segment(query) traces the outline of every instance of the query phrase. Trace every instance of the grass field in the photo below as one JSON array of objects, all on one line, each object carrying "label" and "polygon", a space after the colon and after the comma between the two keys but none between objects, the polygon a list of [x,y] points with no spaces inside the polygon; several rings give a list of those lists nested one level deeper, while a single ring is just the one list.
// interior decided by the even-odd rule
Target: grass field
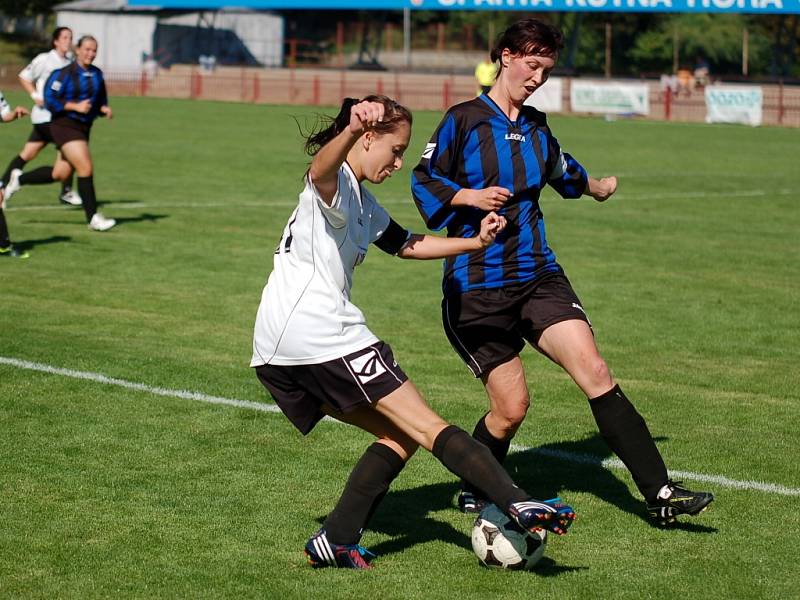
[{"label": "grass field", "polygon": [[[599,464],[608,456],[583,397],[563,373],[531,350],[524,353],[534,406],[514,442],[525,448],[510,456],[508,468],[523,487],[544,498],[559,494],[577,508],[579,520],[567,537],[550,541],[546,557],[532,574],[480,569],[469,547],[470,519],[453,509],[454,478],[422,451],[400,476],[362,542],[378,554],[373,572],[315,571],[306,566],[301,547],[331,507],[369,436],[328,421],[304,439],[278,413],[215,404],[43,370],[44,366],[105,375],[132,384],[271,405],[249,368],[253,320],[274,248],[297,198],[306,161],[293,117],[313,114],[305,108],[115,98],[115,120],[96,124],[92,140],[101,210],[121,223],[107,235],[87,231],[81,211],[56,205],[56,186],[22,189],[6,211],[13,239],[32,253],[28,260],[0,260],[0,597],[42,598],[179,597],[327,598],[784,598],[797,597],[800,475],[797,466],[800,373],[798,131],[553,117],[559,141],[596,175],[619,175],[619,194],[606,204],[544,198],[549,238],[592,319],[601,351],[655,434],[670,469],[683,472],[688,486],[716,492],[711,511],[668,532],[650,527],[628,472]],[[439,324],[439,262],[399,261],[374,250],[356,275],[354,293],[375,333],[391,343],[401,363],[437,411],[469,431],[485,409],[483,390],[451,351]],[[375,192],[398,221],[422,232],[423,225],[408,195],[408,175],[440,115],[420,112],[405,169]],[[29,134],[27,122],[0,126],[0,167],[4,167]],[[49,149],[36,164],[53,159]]]}]

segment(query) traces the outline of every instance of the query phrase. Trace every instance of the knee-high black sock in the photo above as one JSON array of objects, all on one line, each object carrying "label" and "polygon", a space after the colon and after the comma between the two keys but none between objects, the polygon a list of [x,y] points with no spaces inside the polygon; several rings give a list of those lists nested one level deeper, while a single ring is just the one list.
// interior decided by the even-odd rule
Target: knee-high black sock
[{"label": "knee-high black sock", "polygon": [[11,242],[9,237],[9,233],[3,210],[0,207],[0,248],[6,248],[10,246]]},{"label": "knee-high black sock", "polygon": [[6,169],[0,181],[4,184],[8,183],[11,171],[15,169],[22,169],[27,161],[21,158],[21,156],[17,155],[11,160]]},{"label": "knee-high black sock", "polygon": [[71,174],[70,177],[62,182],[61,191],[61,195],[65,195],[71,191],[72,187],[73,176]]},{"label": "knee-high black sock", "polygon": [[442,430],[436,438],[432,450],[433,455],[449,470],[483,492],[483,494],[504,511],[509,503],[522,501],[532,498],[525,491],[517,487],[505,470],[497,461],[487,447],[471,437],[465,431],[455,426],[451,425]]},{"label": "knee-high black sock", "polygon": [[644,420],[617,385],[606,393],[588,401],[601,435],[611,449],[629,469],[638,488],[647,501],[654,499],[661,487],[668,482],[667,469]]},{"label": "knee-high black sock", "polygon": [[357,544],[366,525],[380,502],[386,494],[391,483],[401,471],[405,463],[399,455],[386,445],[375,442],[366,451],[352,471],[342,494],[335,508],[328,516],[323,525],[327,533],[327,538],[332,544]]},{"label": "knee-high black sock", "polygon": [[23,173],[18,180],[21,185],[33,185],[48,184],[54,181],[52,174],[52,167],[47,166],[43,166],[29,172]]},{"label": "knee-high black sock", "polygon": [[97,211],[95,191],[93,183],[93,176],[85,177],[78,177],[78,190],[83,202],[83,208],[85,212],[87,222],[89,222],[93,216]]},{"label": "knee-high black sock", "polygon": [[[486,425],[485,420],[489,413],[486,413],[477,423],[473,432],[472,437],[486,446],[499,463],[503,464],[509,450],[511,442],[511,438],[504,440],[495,438],[489,431]],[[475,494],[479,496],[483,496],[482,492],[462,479],[462,490]]]}]

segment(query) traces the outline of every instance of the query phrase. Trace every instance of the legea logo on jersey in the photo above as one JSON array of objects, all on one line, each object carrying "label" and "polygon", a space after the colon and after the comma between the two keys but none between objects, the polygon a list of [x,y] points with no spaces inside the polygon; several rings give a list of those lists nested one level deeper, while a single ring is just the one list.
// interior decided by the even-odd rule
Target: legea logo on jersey
[{"label": "legea logo on jersey", "polygon": [[431,158],[436,147],[436,143],[428,143],[421,157],[423,159],[429,159]]},{"label": "legea logo on jersey", "polygon": [[525,142],[526,140],[525,136],[521,134],[515,133],[506,133],[505,136],[505,140],[512,140],[520,142]]},{"label": "legea logo on jersey", "polygon": [[349,364],[361,383],[365,384],[387,371],[380,360],[378,353],[374,350],[370,350],[369,352],[356,358],[349,360]]}]

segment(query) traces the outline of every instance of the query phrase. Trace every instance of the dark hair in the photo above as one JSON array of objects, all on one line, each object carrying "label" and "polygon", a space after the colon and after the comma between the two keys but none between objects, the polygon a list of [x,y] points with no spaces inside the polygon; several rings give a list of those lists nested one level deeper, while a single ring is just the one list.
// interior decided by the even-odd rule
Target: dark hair
[{"label": "dark hair", "polygon": [[70,31],[72,30],[68,27],[57,27],[53,32],[51,38],[51,44],[55,44],[55,43],[58,39],[63,31]]},{"label": "dark hair", "polygon": [[351,115],[351,107],[363,101],[382,103],[384,107],[384,113],[383,120],[374,126],[373,130],[380,134],[390,133],[396,130],[402,121],[412,125],[412,115],[408,109],[387,96],[381,95],[369,95],[361,99],[345,98],[338,114],[335,118],[324,116],[319,116],[316,128],[306,136],[305,149],[306,153],[312,156],[349,126]]},{"label": "dark hair", "polygon": [[494,63],[499,60],[504,49],[508,48],[513,55],[539,55],[553,57],[563,48],[563,36],[559,29],[545,22],[535,19],[525,19],[517,22],[506,29],[500,36],[495,46],[491,52],[491,58]]},{"label": "dark hair", "polygon": [[89,34],[80,37],[77,43],[77,47],[81,47],[85,41],[94,41],[96,45],[98,43],[95,37]]}]

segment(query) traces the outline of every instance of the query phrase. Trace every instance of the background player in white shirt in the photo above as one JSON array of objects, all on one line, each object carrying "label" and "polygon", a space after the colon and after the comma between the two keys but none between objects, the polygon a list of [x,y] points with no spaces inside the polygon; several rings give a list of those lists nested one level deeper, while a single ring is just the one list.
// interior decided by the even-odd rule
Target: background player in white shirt
[{"label": "background player in white shirt", "polygon": [[412,234],[397,224],[360,183],[366,180],[378,185],[400,168],[409,141],[412,118],[408,110],[385,96],[370,96],[361,101],[347,99],[330,126],[308,137],[306,149],[313,157],[297,207],[286,226],[274,257],[274,268],[264,289],[255,325],[253,367],[284,413],[304,435],[326,414],[367,431],[378,437],[354,468],[337,506],[304,548],[313,567],[370,568],[359,542],[362,530],[405,463],[421,444],[451,471],[466,477],[526,529],[545,528],[563,535],[574,518],[574,511],[557,500],[537,502],[515,484],[486,448],[462,430],[445,422],[429,407],[395,361],[390,347],[369,331],[362,313],[350,300],[353,269],[364,260],[370,243],[401,258],[431,259],[480,250],[492,243],[506,219],[490,212],[470,238],[449,238]]},{"label": "background player in white shirt", "polygon": [[60,27],[55,29],[52,35],[52,50],[39,54],[19,73],[19,80],[22,86],[30,95],[34,102],[31,114],[33,129],[28,140],[19,154],[10,161],[0,181],[0,187],[6,186],[6,194],[9,198],[23,185],[49,184],[57,180],[63,182],[59,198],[61,202],[75,206],[81,206],[81,199],[78,193],[71,189],[73,172],[72,166],[64,159],[59,151],[52,167],[42,166],[28,173],[21,173],[24,165],[35,158],[46,145],[53,142],[50,132],[51,112],[44,107],[44,86],[51,73],[70,64],[73,35],[68,27]]},{"label": "background player in white shirt", "polygon": [[[23,258],[27,258],[28,254],[13,246],[10,240],[7,225],[3,211],[3,199],[2,190],[0,190],[0,258],[6,257]],[[25,107],[18,106],[12,109],[0,91],[0,121],[4,123],[10,122],[29,114]]]}]

